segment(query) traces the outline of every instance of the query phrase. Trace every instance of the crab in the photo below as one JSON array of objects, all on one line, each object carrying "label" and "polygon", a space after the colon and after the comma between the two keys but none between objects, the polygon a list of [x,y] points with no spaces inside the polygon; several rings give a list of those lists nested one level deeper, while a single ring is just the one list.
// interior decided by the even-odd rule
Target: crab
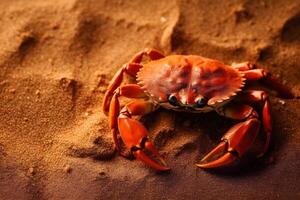
[{"label": "crab", "polygon": [[[212,150],[196,165],[204,169],[218,168],[233,164],[250,150],[262,126],[264,137],[264,143],[256,156],[262,157],[268,149],[270,142],[272,129],[271,110],[270,103],[267,92],[263,90],[249,89],[249,84],[260,80],[284,98],[292,98],[293,94],[289,89],[263,68],[250,62],[228,65],[216,60],[194,55],[173,55],[165,56],[156,49],[146,49],[134,55],[132,59],[118,70],[111,81],[105,94],[102,107],[104,113],[109,116],[109,123],[116,149],[120,152],[119,134],[125,145],[138,160],[155,169],[161,171],[170,170],[163,158],[150,140],[147,130],[137,117],[143,116],[156,110],[160,107],[182,112],[204,113],[215,111],[220,115],[238,121],[224,135],[217,146]],[[122,84],[124,73],[134,78],[133,83]],[[119,97],[134,98],[121,108]],[[259,105],[259,111],[254,110],[254,105]],[[145,62],[144,56],[148,56],[148,62]]]}]

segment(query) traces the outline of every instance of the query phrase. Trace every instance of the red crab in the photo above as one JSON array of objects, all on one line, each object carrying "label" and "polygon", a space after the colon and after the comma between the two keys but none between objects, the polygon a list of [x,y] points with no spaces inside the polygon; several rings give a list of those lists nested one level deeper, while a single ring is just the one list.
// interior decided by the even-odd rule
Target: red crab
[{"label": "red crab", "polygon": [[[260,153],[260,157],[267,151],[270,141],[272,128],[270,103],[266,91],[246,89],[247,83],[255,81],[262,80],[278,92],[281,97],[292,98],[293,94],[273,76],[262,68],[248,62],[232,65],[234,66],[226,65],[219,61],[194,55],[175,55],[165,56],[157,50],[151,49],[146,49],[138,53],[116,73],[109,85],[104,98],[103,107],[103,112],[109,115],[109,125],[113,135],[117,150],[121,150],[118,141],[118,133],[119,133],[125,145],[132,153],[135,157],[153,168],[157,170],[170,170],[152,143],[148,138],[148,130],[133,116],[142,116],[154,111],[161,106],[170,110],[199,113],[215,111],[222,116],[240,121],[227,131],[222,138],[220,144],[204,157],[197,166],[201,168],[216,168],[232,164],[239,157],[243,156],[251,147],[259,132],[261,124],[260,117],[251,105],[256,104],[262,104],[262,125],[266,139]],[[120,96],[135,99],[120,109],[119,99]],[[136,79],[135,83],[127,84],[122,84],[124,73]],[[142,62],[144,56],[148,56],[152,60],[144,64]],[[216,155],[220,155],[216,159]]]}]

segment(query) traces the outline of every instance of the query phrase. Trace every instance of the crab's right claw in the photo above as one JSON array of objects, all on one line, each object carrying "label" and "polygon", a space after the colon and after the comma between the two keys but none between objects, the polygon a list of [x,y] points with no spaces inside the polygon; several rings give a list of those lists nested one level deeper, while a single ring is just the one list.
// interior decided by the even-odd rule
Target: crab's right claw
[{"label": "crab's right claw", "polygon": [[[164,171],[170,170],[170,168],[166,166],[165,162],[153,145],[152,142],[148,140],[148,132],[144,126],[138,121],[134,119],[129,118],[128,116],[124,115],[120,114],[122,115],[118,118],[118,124],[120,132],[121,137],[128,149],[130,149],[135,157],[149,166],[157,170]],[[147,152],[151,153],[153,157],[157,159],[158,161],[155,160],[151,158],[147,155]]]},{"label": "crab's right claw", "polygon": [[[228,143],[224,141],[223,141],[209,153],[200,161],[202,162],[201,164],[197,164],[198,167],[203,168],[216,168],[229,165],[234,162],[237,158],[236,155],[235,155],[227,150]],[[213,160],[213,158],[216,158],[217,156],[217,159]],[[223,154],[225,155],[222,155]],[[221,155],[223,156],[220,156]],[[221,157],[218,157],[219,156]]]},{"label": "crab's right claw", "polygon": [[198,167],[208,169],[213,168],[217,168],[230,165],[234,163],[237,159],[237,157],[240,157],[250,149],[253,144],[259,131],[260,125],[259,119],[251,118],[244,122],[239,123],[232,127],[222,138],[222,142],[209,153],[202,159],[200,164],[197,164]]}]

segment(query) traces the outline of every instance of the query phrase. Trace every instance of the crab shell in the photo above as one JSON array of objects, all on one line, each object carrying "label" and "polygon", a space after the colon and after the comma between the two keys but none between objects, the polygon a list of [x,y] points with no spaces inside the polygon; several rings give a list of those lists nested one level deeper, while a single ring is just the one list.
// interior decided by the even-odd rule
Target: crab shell
[{"label": "crab shell", "polygon": [[205,97],[208,100],[206,108],[214,108],[225,103],[234,97],[241,90],[244,85],[244,79],[242,73],[232,67],[215,60],[193,55],[186,56],[182,55],[172,55],[161,59],[152,61],[151,61],[143,65],[143,66],[137,75],[137,82],[149,96],[151,100],[165,107],[171,108],[170,104],[166,104],[168,101],[168,96],[172,94],[176,96],[182,106],[195,105],[197,99]]}]

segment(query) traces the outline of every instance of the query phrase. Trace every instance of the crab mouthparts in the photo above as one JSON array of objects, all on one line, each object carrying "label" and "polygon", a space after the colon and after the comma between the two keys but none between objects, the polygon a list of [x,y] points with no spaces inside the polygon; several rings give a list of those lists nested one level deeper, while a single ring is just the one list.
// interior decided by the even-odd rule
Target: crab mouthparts
[{"label": "crab mouthparts", "polygon": [[181,106],[183,107],[183,108],[187,110],[196,110],[197,106],[196,104],[190,105],[185,105],[187,104]]}]

